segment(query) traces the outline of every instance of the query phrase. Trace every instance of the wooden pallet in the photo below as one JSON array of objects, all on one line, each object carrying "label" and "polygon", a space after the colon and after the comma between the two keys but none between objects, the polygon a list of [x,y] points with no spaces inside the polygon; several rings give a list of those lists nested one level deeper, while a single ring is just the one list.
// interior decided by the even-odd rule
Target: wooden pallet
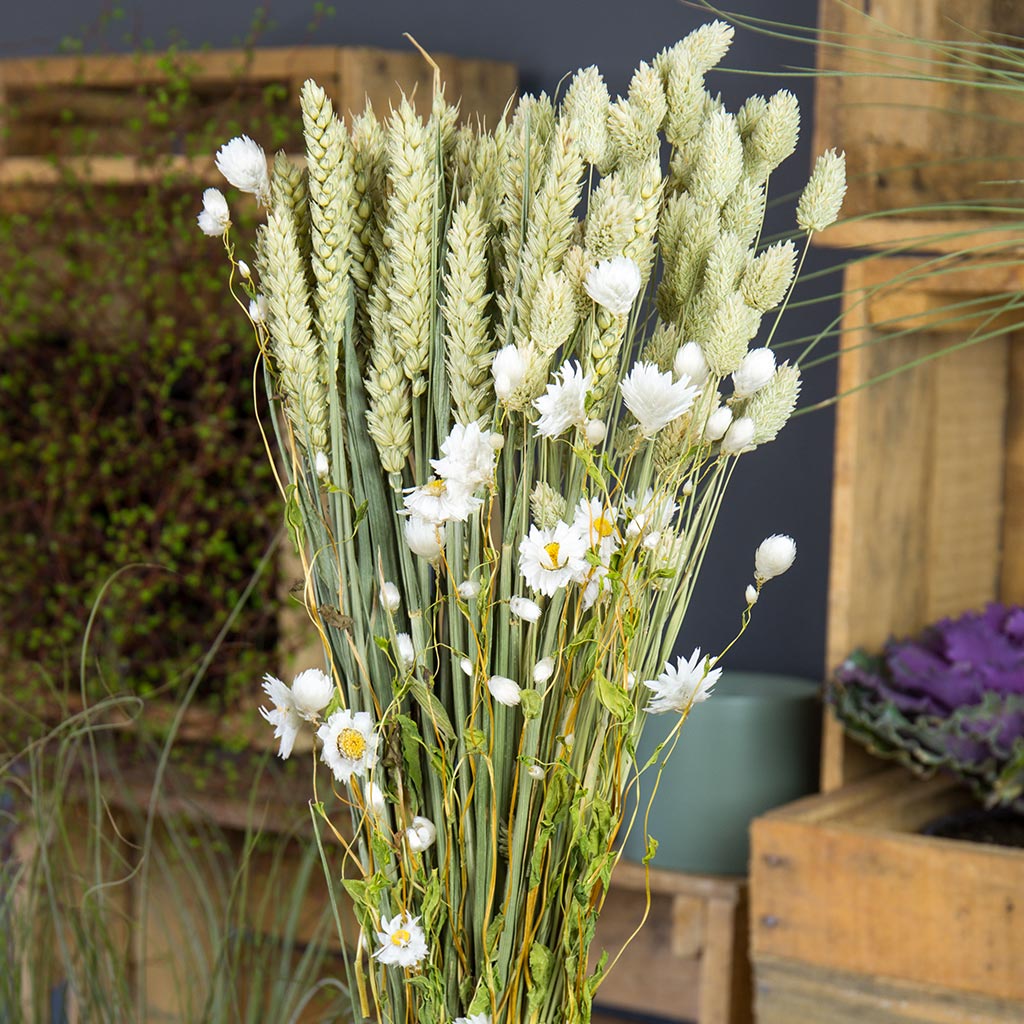
[{"label": "wooden pallet", "polygon": [[[964,232],[985,233],[1006,214],[952,213],[944,203],[1019,200],[1018,169],[1024,153],[1024,101],[1001,80],[1002,68],[980,59],[950,67],[942,40],[977,43],[986,35],[1002,39],[1024,33],[1024,6],[997,0],[915,0],[911,3],[871,0],[820,0],[818,66],[825,74],[816,81],[814,153],[832,147],[846,151],[849,185],[842,221],[819,237],[825,245],[888,248],[907,246],[948,251],[964,247]],[[933,46],[913,40],[938,40]]]}]

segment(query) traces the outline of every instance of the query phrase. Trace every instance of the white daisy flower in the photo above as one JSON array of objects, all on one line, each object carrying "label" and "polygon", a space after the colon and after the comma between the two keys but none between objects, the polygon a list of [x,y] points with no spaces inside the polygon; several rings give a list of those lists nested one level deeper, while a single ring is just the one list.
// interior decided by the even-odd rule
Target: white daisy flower
[{"label": "white daisy flower", "polygon": [[596,566],[592,566],[583,581],[582,602],[583,611],[589,610],[596,602],[602,594],[610,592],[611,586],[608,576],[608,566],[603,564]]},{"label": "white daisy flower", "polygon": [[266,322],[268,311],[268,301],[265,295],[258,294],[250,301],[248,309],[250,319],[256,324],[260,324]]},{"label": "white daisy flower", "polygon": [[585,559],[587,543],[578,529],[560,521],[553,529],[542,529],[531,525],[529,536],[523,538],[519,547],[519,568],[529,587],[551,597],[556,590],[581,577],[587,572],[588,565]]},{"label": "white daisy flower", "polygon": [[691,407],[700,390],[695,386],[691,386],[689,378],[684,376],[675,382],[671,372],[662,373],[654,363],[639,362],[633,366],[629,374],[619,385],[627,407],[637,419],[643,436],[649,439],[670,422],[687,412]]},{"label": "white daisy flower", "polygon": [[537,622],[541,618],[542,610],[536,602],[524,597],[515,596],[509,599],[509,608],[512,615],[531,623]]},{"label": "white daisy flower", "polygon": [[554,673],[555,667],[555,662],[554,658],[549,656],[537,662],[532,673],[533,680],[538,683],[542,683],[548,681]]},{"label": "white daisy flower", "polygon": [[503,447],[504,439],[501,434],[481,429],[477,422],[466,425],[456,424],[440,447],[443,457],[431,460],[431,465],[439,477],[448,482],[449,486],[457,485],[470,493],[493,481],[497,452]]},{"label": "white daisy flower", "polygon": [[465,521],[474,510],[483,504],[482,499],[474,497],[469,490],[458,484],[442,479],[432,477],[423,485],[409,490],[404,499],[405,510],[402,514],[415,516],[429,523],[440,524],[450,520]]},{"label": "white daisy flower", "polygon": [[381,964],[400,966],[404,968],[414,967],[428,955],[428,949],[424,932],[418,923],[419,917],[410,917],[406,911],[390,919],[381,918],[381,930],[376,933],[381,946],[373,955]]},{"label": "white daisy flower", "polygon": [[453,1024],[492,1024],[491,1017],[489,1013],[479,1013],[466,1017],[459,1017],[454,1019]]},{"label": "white daisy flower", "polygon": [[376,765],[379,740],[371,715],[366,712],[355,712],[345,709],[334,712],[318,730],[316,735],[322,742],[321,760],[331,768],[337,780],[346,784],[353,774],[362,778]]},{"label": "white daisy flower", "polygon": [[491,369],[496,397],[503,402],[507,401],[523,381],[527,368],[527,362],[525,356],[517,346],[509,344],[500,349],[493,359]]},{"label": "white daisy flower", "polygon": [[672,520],[679,507],[669,495],[660,494],[656,499],[653,489],[649,487],[641,497],[627,495],[623,500],[623,508],[627,518],[626,536],[631,539],[641,538],[646,543],[652,539],[655,545],[660,539],[660,534],[671,526]]},{"label": "white daisy flower", "polygon": [[481,584],[474,580],[466,580],[457,586],[457,592],[459,596],[463,600],[468,602],[475,599],[479,594],[481,590]]},{"label": "white daisy flower", "polygon": [[735,398],[749,397],[766,385],[774,377],[776,366],[775,354],[766,346],[748,352],[737,369],[732,373],[732,378]]},{"label": "white daisy flower", "polygon": [[262,716],[275,727],[274,738],[280,740],[279,755],[282,759],[287,759],[291,754],[298,731],[301,726],[303,719],[297,708],[292,690],[280,679],[266,673],[261,687],[275,706],[269,711],[261,706],[259,710]]},{"label": "white daisy flower", "polygon": [[601,261],[587,273],[584,283],[584,289],[590,298],[613,314],[619,316],[628,314],[640,290],[642,283],[641,271],[637,263],[628,257],[618,256],[608,260]]},{"label": "white daisy flower", "polygon": [[658,713],[668,711],[685,712],[695,703],[705,701],[721,674],[722,669],[711,669],[709,657],[700,658],[700,648],[696,648],[688,661],[679,657],[674,669],[670,661],[656,680],[645,681],[643,685],[652,691],[653,695],[645,710],[649,713]]},{"label": "white daisy flower", "polygon": [[557,437],[574,425],[584,426],[586,419],[585,399],[592,382],[592,376],[584,374],[578,362],[567,362],[554,374],[555,382],[547,385],[546,394],[534,400],[533,404],[540,414],[535,426],[538,433],[546,437]]},{"label": "white daisy flower", "polygon": [[265,153],[261,146],[245,135],[232,139],[221,147],[216,156],[216,166],[230,184],[242,191],[255,195],[259,201],[265,205],[269,205],[270,197],[270,182]]},{"label": "white daisy flower", "polygon": [[786,535],[775,534],[764,539],[755,551],[755,579],[761,583],[785,573],[794,563],[796,555],[796,545],[794,539]]},{"label": "white daisy flower", "polygon": [[331,700],[335,694],[334,682],[325,672],[317,668],[311,668],[299,673],[292,682],[292,693],[296,711],[304,720],[313,721],[318,718],[318,714]]},{"label": "white daisy flower", "polygon": [[399,589],[396,584],[390,581],[386,581],[381,585],[380,598],[380,603],[386,610],[392,613],[398,610],[401,604],[401,595]]},{"label": "white daisy flower", "polygon": [[410,826],[406,831],[406,842],[411,852],[418,853],[425,851],[436,842],[436,827],[430,819],[422,816],[414,816]]},{"label": "white daisy flower", "polygon": [[444,539],[443,528],[416,515],[410,515],[405,521],[403,529],[406,542],[411,551],[416,555],[432,563],[439,559],[444,545]]},{"label": "white daisy flower", "polygon": [[599,499],[582,497],[575,512],[573,524],[585,539],[587,546],[599,552],[602,561],[606,561],[621,544],[621,536],[617,527],[618,511],[614,506],[606,506]]},{"label": "white daisy flower", "polygon": [[692,385],[701,386],[709,376],[710,371],[702,350],[695,341],[687,341],[678,349],[673,362],[673,372],[677,378],[688,377]]},{"label": "white daisy flower", "polygon": [[396,649],[397,659],[401,668],[406,671],[410,670],[414,666],[415,660],[415,648],[410,635],[404,631],[396,635]]},{"label": "white daisy flower", "polygon": [[495,701],[506,706],[514,706],[519,704],[521,699],[521,689],[515,681],[507,677],[496,675],[488,678],[487,687]]},{"label": "white daisy flower", "polygon": [[203,208],[197,217],[198,226],[203,233],[211,237],[218,237],[223,235],[231,225],[229,208],[226,198],[217,188],[208,188],[203,193]]}]

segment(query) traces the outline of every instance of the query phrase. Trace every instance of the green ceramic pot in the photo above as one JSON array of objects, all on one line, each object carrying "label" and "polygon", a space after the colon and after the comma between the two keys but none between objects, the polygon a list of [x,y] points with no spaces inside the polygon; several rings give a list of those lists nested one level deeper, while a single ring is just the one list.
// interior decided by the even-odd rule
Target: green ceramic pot
[{"label": "green ceramic pot", "polygon": [[[724,671],[709,700],[694,707],[682,729],[678,743],[663,770],[648,822],[648,833],[658,840],[655,867],[705,874],[743,875],[748,871],[750,820],[767,810],[818,790],[821,715],[820,684],[791,676]],[[656,779],[657,764],[640,777],[641,810],[631,834],[622,846],[625,858],[640,861],[645,853],[642,818]],[[636,761],[643,766],[676,721],[670,714],[648,716]]]}]

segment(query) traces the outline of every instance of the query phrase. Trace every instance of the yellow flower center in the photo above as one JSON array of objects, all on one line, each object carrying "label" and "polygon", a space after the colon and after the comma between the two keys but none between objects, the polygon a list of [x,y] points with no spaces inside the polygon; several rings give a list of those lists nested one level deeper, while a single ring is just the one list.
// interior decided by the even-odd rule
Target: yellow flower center
[{"label": "yellow flower center", "polygon": [[613,526],[603,515],[593,522],[593,528],[598,537],[602,539],[609,537],[613,532]]},{"label": "yellow flower center", "polygon": [[560,567],[560,546],[558,542],[551,542],[543,546],[545,551],[551,564],[550,568],[554,569]]},{"label": "yellow flower center", "polygon": [[337,748],[342,757],[352,761],[357,761],[363,756],[366,750],[366,742],[364,737],[358,730],[351,728],[344,728],[339,733],[337,739]]},{"label": "yellow flower center", "polygon": [[391,942],[396,946],[403,947],[408,945],[411,940],[411,935],[409,931],[405,929],[398,929],[391,935]]},{"label": "yellow flower center", "polygon": [[439,497],[444,494],[446,487],[445,481],[441,479],[437,479],[429,482],[423,486],[424,492],[434,497]]}]

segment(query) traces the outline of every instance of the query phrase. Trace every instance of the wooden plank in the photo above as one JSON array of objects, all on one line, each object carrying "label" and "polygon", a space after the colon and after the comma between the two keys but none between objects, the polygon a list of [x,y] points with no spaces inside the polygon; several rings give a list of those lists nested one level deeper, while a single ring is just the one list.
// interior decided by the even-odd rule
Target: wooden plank
[{"label": "wooden plank", "polygon": [[748,939],[746,899],[736,903],[716,899],[709,901],[706,943],[701,965],[699,1020],[700,1024],[739,1024],[753,1020],[751,977],[747,951]]},{"label": "wooden plank", "polygon": [[1018,334],[1010,341],[1007,386],[1008,402],[1006,420],[1004,476],[1004,517],[1002,531],[1002,559],[998,598],[1005,602],[1024,606],[1024,334]]},{"label": "wooden plank", "polygon": [[821,968],[781,958],[765,956],[757,961],[755,973],[756,1008],[758,1024],[795,1024],[799,1022],[827,1022],[831,1024],[1000,1024],[1018,1024],[1024,1016],[1024,1007],[1019,1002],[992,998],[940,988]]},{"label": "wooden plank", "polygon": [[1024,973],[1019,969],[1024,953],[1024,853],[1018,850],[927,837],[906,831],[921,824],[928,813],[963,798],[947,781],[901,783],[902,773],[893,772],[771,812],[753,823],[752,831],[751,921],[753,958],[779,957],[814,966],[981,994],[997,999],[1024,1000]]}]

